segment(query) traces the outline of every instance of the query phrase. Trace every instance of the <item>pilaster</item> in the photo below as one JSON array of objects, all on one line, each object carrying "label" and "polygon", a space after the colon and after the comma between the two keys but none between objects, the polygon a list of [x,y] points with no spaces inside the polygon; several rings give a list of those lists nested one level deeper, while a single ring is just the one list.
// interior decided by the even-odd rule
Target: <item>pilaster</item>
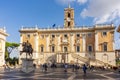
[{"label": "pilaster", "polygon": [[49,35],[45,35],[46,39],[46,52],[49,52],[50,51],[49,46],[50,42],[50,38]]},{"label": "pilaster", "polygon": [[71,48],[71,50],[70,48],[71,52],[74,52],[74,36],[71,32],[70,37],[70,41],[71,45],[70,43]]},{"label": "pilaster", "polygon": [[86,38],[85,34],[82,34],[83,38],[83,52],[87,51],[86,50]]},{"label": "pilaster", "polygon": [[38,58],[38,33],[35,33],[34,36],[34,45],[35,43],[34,47],[34,51],[35,53],[34,58]]},{"label": "pilaster", "polygon": [[98,51],[98,34],[99,33],[95,32],[95,51]]}]

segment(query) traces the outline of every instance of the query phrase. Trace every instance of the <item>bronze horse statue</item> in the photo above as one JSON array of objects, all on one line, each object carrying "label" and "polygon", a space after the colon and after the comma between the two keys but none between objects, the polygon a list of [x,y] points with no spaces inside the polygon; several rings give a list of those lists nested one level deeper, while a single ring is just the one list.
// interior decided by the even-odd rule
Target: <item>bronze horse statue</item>
[{"label": "bronze horse statue", "polygon": [[22,53],[26,53],[26,57],[27,59],[27,54],[32,57],[33,55],[32,56],[33,50],[32,45],[27,41],[28,42],[23,42],[22,45],[23,48],[21,52],[20,50],[20,56]]}]

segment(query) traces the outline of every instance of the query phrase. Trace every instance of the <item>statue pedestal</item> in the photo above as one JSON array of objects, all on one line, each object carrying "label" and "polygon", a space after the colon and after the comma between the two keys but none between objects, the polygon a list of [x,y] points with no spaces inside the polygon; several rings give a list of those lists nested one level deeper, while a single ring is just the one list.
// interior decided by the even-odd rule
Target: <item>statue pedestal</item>
[{"label": "statue pedestal", "polygon": [[24,58],[20,59],[22,60],[22,66],[21,71],[26,72],[24,73],[29,73],[33,71],[34,71],[35,67],[34,69],[33,63],[34,59],[29,59]]}]

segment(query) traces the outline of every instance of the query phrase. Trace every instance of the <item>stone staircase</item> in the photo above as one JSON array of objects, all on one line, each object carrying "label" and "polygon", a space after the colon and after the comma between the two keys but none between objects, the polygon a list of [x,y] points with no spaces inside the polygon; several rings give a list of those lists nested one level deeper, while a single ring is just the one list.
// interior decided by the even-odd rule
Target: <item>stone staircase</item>
[{"label": "stone staircase", "polygon": [[106,66],[112,66],[112,65],[104,62],[100,60],[93,58],[95,59],[90,59],[86,57],[83,57],[77,54],[73,53],[71,53],[72,57],[81,61],[85,63],[90,63],[88,62],[93,61],[101,65]]},{"label": "stone staircase", "polygon": [[85,63],[89,61],[90,60],[86,57],[83,57],[77,54],[73,53],[71,53],[72,57],[81,61],[85,62]]}]

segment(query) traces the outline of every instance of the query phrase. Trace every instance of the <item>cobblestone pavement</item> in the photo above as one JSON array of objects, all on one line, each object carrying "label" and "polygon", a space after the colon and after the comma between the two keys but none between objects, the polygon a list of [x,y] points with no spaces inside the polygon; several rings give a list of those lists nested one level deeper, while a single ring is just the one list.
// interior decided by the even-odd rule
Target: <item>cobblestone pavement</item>
[{"label": "cobblestone pavement", "polygon": [[35,72],[29,73],[24,73],[20,71],[17,69],[13,69],[9,71],[10,70],[2,71],[4,70],[0,70],[0,80],[120,80],[120,75],[119,73],[114,71],[113,73],[113,71],[109,71],[105,70],[104,71],[100,70],[96,70],[92,71],[88,70],[86,75],[85,76],[80,68],[77,72],[73,72],[72,69],[68,69],[67,73],[66,71],[65,73],[63,68],[58,68],[56,69],[48,69],[48,71],[47,72],[43,72],[39,69],[36,69]]}]

